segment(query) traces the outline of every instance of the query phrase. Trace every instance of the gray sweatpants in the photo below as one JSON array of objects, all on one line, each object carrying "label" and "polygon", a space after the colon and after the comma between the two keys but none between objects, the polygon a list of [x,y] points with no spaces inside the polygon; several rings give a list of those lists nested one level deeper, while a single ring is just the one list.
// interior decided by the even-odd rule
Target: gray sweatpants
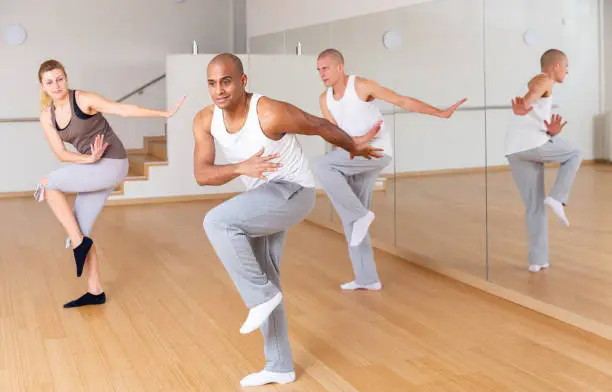
[{"label": "gray sweatpants", "polygon": [[[280,262],[288,228],[302,222],[314,206],[316,195],[315,188],[305,188],[294,183],[281,181],[271,181],[237,196],[217,206],[206,214],[203,224],[206,233],[217,255],[228,272],[247,307],[252,308],[269,300],[281,291],[280,276]],[[288,372],[294,370],[292,355],[288,337],[287,324],[283,300],[260,329],[264,339],[264,352],[266,360],[265,370],[279,372]]]},{"label": "gray sweatpants", "polygon": [[[77,193],[74,205],[74,213],[83,235],[89,236],[91,232],[96,219],[102,210],[107,199],[115,187],[121,183],[127,175],[129,167],[128,159],[114,159],[104,158],[93,164],[70,164],[52,172],[47,176],[48,182],[46,189],[57,190],[67,193]],[[42,189],[42,196],[39,200],[44,199],[44,189]]]},{"label": "gray sweatpants", "polygon": [[556,136],[543,145],[537,148],[512,154],[507,156],[514,180],[518,188],[526,208],[525,216],[529,242],[529,264],[543,265],[548,263],[548,231],[547,208],[544,202],[545,198],[544,163],[551,162],[557,162],[561,163],[556,180],[550,192],[550,197],[565,204],[569,197],[571,187],[582,161],[579,150],[570,143]]},{"label": "gray sweatpants", "polygon": [[[319,181],[326,192],[342,221],[347,241],[350,242],[354,221],[366,215],[370,208],[372,194],[378,175],[391,161],[391,157],[387,155],[379,158],[369,160],[361,157],[355,157],[352,161],[348,152],[342,149],[335,149],[329,153],[314,160],[313,169]],[[356,283],[363,285],[371,284],[379,281],[369,234],[357,247],[349,247],[349,253],[355,276]]]}]

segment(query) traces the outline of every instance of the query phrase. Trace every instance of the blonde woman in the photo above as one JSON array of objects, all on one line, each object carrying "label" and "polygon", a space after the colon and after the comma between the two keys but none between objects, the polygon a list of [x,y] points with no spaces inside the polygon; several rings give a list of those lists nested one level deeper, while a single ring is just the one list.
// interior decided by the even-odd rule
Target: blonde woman
[{"label": "blonde woman", "polygon": [[[46,200],[51,209],[67,233],[73,251],[77,276],[81,276],[85,267],[87,268],[88,290],[84,295],[65,304],[65,308],[102,304],[107,301],[100,281],[98,261],[93,241],[89,236],[96,219],[113,189],[125,179],[129,165],[125,148],[103,115],[108,114],[126,117],[150,117],[169,118],[175,114],[183,102],[185,97],[171,110],[155,110],[110,101],[94,93],[69,89],[66,71],[62,64],[54,59],[41,63],[38,74],[41,90],[41,111],[40,122],[49,145],[60,161],[70,163],[41,179],[35,194],[38,201]],[[73,208],[69,206],[65,193],[78,193]],[[72,144],[77,152],[66,150],[64,143]]]}]

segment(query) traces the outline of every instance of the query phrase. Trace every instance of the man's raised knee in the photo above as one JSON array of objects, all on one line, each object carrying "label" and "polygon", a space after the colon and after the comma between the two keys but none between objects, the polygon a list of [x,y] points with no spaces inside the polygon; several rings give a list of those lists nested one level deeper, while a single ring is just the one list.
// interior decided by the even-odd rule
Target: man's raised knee
[{"label": "man's raised knee", "polygon": [[225,215],[223,211],[222,205],[221,205],[214,208],[207,213],[206,213],[203,221],[203,225],[204,231],[208,233],[221,225],[225,225]]}]

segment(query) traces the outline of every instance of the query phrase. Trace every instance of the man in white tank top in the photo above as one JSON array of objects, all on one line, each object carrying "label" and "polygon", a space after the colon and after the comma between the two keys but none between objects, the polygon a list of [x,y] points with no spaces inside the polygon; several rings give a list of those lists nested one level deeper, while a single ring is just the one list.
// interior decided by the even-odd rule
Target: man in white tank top
[{"label": "man in white tank top", "polygon": [[[246,92],[247,77],[239,57],[226,53],[216,56],[210,63],[207,70],[209,91],[214,104],[201,110],[195,117],[193,127],[195,143],[194,160],[194,174],[198,185],[222,185],[240,177],[246,186],[247,191],[217,206],[206,214],[203,224],[206,233],[217,255],[228,272],[246,305],[250,310],[239,332],[246,334],[259,328],[263,334],[266,363],[264,370],[247,376],[241,382],[241,386],[257,386],[269,383],[288,383],[295,380],[294,366],[290,347],[280,282],[280,261],[288,228],[301,222],[313,208],[316,196],[314,180],[296,134],[317,135],[353,155],[369,158],[378,157],[377,149],[369,145],[370,138],[358,144],[351,137],[327,120],[310,115],[289,104]],[[215,163],[217,147],[230,163],[223,165]]]},{"label": "man in white tank top", "polygon": [[[513,100],[513,109],[506,137],[506,155],[514,178],[526,208],[525,214],[529,243],[529,271],[536,272],[549,267],[548,242],[548,232],[546,206],[549,206],[564,224],[569,226],[564,207],[569,197],[571,187],[581,163],[580,151],[571,143],[558,136],[566,124],[559,115],[552,115],[552,91],[555,83],[563,83],[568,73],[568,57],[561,51],[552,48],[543,54],[540,61],[542,73],[531,79],[527,86],[527,94],[523,97],[518,97]],[[561,164],[556,180],[548,198],[545,194],[544,165],[548,162],[556,162]]]},{"label": "man in white tank top", "polygon": [[340,285],[343,290],[380,290],[382,286],[377,271],[368,233],[369,227],[374,219],[374,214],[370,209],[372,194],[378,175],[392,160],[392,144],[390,135],[382,123],[384,119],[374,100],[380,99],[410,111],[449,119],[458,107],[464,103],[465,98],[443,111],[413,98],[399,95],[373,81],[352,75],[345,75],[343,55],[337,49],[327,49],[318,56],[317,68],[327,89],[320,97],[320,105],[324,117],[338,126],[361,144],[364,137],[374,124],[381,123],[381,130],[370,144],[385,151],[380,159],[352,159],[345,151],[335,150],[313,161],[313,169],[318,179],[327,193],[342,221],[349,246],[349,253],[355,277],[353,281]]}]

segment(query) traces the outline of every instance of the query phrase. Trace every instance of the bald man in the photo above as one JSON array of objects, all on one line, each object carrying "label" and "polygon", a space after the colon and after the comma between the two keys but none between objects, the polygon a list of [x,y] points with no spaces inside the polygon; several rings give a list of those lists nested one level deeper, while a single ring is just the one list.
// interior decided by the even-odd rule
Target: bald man
[{"label": "bald man", "polygon": [[[294,366],[290,347],[280,282],[280,261],[288,228],[301,222],[313,208],[315,200],[315,182],[296,134],[319,136],[357,157],[372,158],[380,156],[377,149],[370,146],[369,141],[378,132],[378,127],[373,127],[362,143],[356,143],[351,137],[327,120],[310,115],[290,104],[245,91],[247,80],[241,60],[234,55],[225,53],[217,56],[209,63],[207,71],[209,92],[214,104],[201,110],[195,117],[193,127],[195,141],[194,172],[198,185],[220,186],[240,177],[246,187],[247,191],[214,208],[206,214],[203,224],[206,233],[217,255],[228,272],[250,312],[239,332],[244,334],[260,329],[264,339],[265,368],[244,378],[241,382],[242,386],[256,386],[272,383],[289,383],[295,380]],[[225,165],[215,164],[215,141],[229,162]]]},{"label": "bald man", "polygon": [[[370,145],[384,151],[381,158],[370,160],[357,158],[353,159],[344,151],[337,149],[313,161],[313,171],[327,193],[343,224],[346,237],[349,244],[349,252],[355,279],[340,286],[343,290],[380,290],[382,286],[378,275],[368,232],[369,228],[375,217],[370,208],[372,194],[378,175],[392,160],[392,144],[390,135],[383,126]],[[320,97],[320,107],[325,118],[339,127],[353,137],[356,143],[364,143],[363,137],[374,124],[382,124],[383,117],[374,100],[382,100],[412,112],[430,115],[449,119],[466,98],[446,109],[441,110],[411,97],[403,96],[370,80],[354,75],[345,74],[343,54],[335,49],[327,49],[318,55],[317,68],[323,82],[327,89]]]},{"label": "bald man", "polygon": [[[565,53],[556,49],[549,49],[540,58],[541,72],[528,82],[525,95],[512,100],[513,111],[506,137],[506,156],[509,162],[514,180],[518,188],[526,208],[525,216],[529,242],[528,271],[537,272],[550,267],[548,248],[548,229],[546,206],[550,208],[565,225],[570,226],[564,208],[567,203],[572,185],[582,160],[579,149],[571,143],[558,136],[566,125],[561,116],[552,114],[553,101],[552,92],[555,84],[563,83],[568,73],[568,59]],[[561,164],[554,184],[548,197],[545,194],[544,165],[547,161]]]}]

